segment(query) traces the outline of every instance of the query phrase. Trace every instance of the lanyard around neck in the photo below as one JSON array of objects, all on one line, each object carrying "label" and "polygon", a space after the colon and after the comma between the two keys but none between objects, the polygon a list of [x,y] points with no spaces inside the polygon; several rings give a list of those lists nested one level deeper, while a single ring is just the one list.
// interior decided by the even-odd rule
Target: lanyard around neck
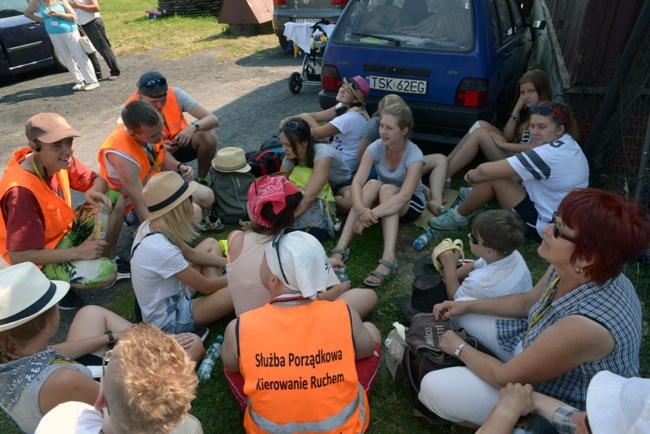
[{"label": "lanyard around neck", "polygon": [[539,322],[552,306],[552,300],[549,299],[552,293],[560,279],[559,277],[556,277],[551,283],[542,296],[540,304],[540,308],[546,305],[540,312],[539,308],[533,315],[533,317],[526,332],[524,339],[526,339],[531,329]]},{"label": "lanyard around neck", "polygon": [[53,191],[56,195],[62,199],[64,199],[63,191],[61,189],[60,181],[57,189],[54,189],[51,184],[48,184],[48,183],[44,178],[37,166],[35,160],[36,156],[35,155],[32,157],[31,164],[33,169],[35,173],[44,184]]}]

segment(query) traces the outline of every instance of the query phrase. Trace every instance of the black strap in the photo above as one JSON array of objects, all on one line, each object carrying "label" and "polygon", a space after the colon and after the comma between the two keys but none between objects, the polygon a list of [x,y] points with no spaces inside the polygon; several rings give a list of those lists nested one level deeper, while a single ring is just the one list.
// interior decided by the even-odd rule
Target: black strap
[{"label": "black strap", "polygon": [[167,238],[165,234],[161,232],[157,231],[152,231],[154,232],[150,232],[143,237],[142,238],[139,242],[132,247],[131,253],[131,257],[132,259],[135,252],[138,247],[142,242],[146,238],[152,235],[159,234],[163,235],[166,239]]},{"label": "black strap", "polygon": [[148,207],[148,212],[154,212],[159,210],[171,204],[183,194],[188,188],[188,182],[183,182],[183,183],[176,192],[175,192],[165,200],[154,205]]},{"label": "black strap", "polygon": [[13,322],[21,320],[39,312],[43,308],[50,302],[56,293],[57,288],[56,284],[50,281],[50,285],[47,291],[37,300],[32,304],[26,308],[19,312],[6,318],[0,320],[0,325],[4,325],[9,324]]}]

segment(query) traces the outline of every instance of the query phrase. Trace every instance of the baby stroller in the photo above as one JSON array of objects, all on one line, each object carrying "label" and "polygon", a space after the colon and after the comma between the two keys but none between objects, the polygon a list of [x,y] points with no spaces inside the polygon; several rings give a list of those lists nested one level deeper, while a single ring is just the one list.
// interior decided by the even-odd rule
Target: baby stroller
[{"label": "baby stroller", "polygon": [[322,20],[312,25],[307,25],[313,31],[309,40],[309,50],[307,50],[304,43],[298,45],[304,53],[301,72],[295,72],[290,75],[289,80],[289,89],[291,93],[298,94],[301,90],[303,84],[321,86],[321,79],[322,59],[328,39],[327,33],[328,29],[329,21]]}]

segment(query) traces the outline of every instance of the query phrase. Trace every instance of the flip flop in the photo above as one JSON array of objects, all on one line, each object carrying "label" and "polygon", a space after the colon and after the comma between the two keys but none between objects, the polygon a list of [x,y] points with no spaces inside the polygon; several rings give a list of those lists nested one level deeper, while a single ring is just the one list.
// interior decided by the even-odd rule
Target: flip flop
[{"label": "flip flop", "polygon": [[[397,271],[398,265],[397,260],[393,263],[390,262],[382,258],[378,259],[378,264],[384,265],[388,269],[388,273],[382,273],[378,271],[374,270],[370,271],[364,281],[364,285],[371,287],[379,287],[383,284],[384,280],[393,274]],[[381,280],[378,282],[371,282],[367,279],[372,276],[373,276]]]},{"label": "flip flop", "polygon": [[453,241],[449,238],[446,238],[434,248],[431,258],[435,266],[437,271],[441,274],[443,274],[442,268],[442,264],[438,260],[438,256],[442,253],[449,250],[457,250],[461,256],[461,260],[465,259],[464,255],[463,244],[462,240],[458,239]]},{"label": "flip flop", "polygon": [[348,248],[343,249],[335,247],[336,248],[331,249],[330,256],[330,257],[335,254],[340,254],[342,257],[342,262],[346,262],[349,257],[350,251],[350,249]]}]

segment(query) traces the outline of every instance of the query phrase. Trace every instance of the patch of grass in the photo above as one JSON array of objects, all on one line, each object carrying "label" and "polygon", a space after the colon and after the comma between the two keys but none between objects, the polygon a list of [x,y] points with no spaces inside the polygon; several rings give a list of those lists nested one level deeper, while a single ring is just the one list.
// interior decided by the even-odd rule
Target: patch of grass
[{"label": "patch of grass", "polygon": [[229,35],[227,24],[220,24],[216,15],[185,16],[173,15],[151,20],[145,12],[145,8],[155,8],[156,4],[150,0],[115,0],[102,3],[102,18],[114,51],[118,56],[147,53],[153,51],[158,51],[154,57],[159,60],[179,60],[205,50],[218,50],[218,59],[232,59],[272,49],[278,49],[277,38],[274,34],[260,35],[249,37]]}]

